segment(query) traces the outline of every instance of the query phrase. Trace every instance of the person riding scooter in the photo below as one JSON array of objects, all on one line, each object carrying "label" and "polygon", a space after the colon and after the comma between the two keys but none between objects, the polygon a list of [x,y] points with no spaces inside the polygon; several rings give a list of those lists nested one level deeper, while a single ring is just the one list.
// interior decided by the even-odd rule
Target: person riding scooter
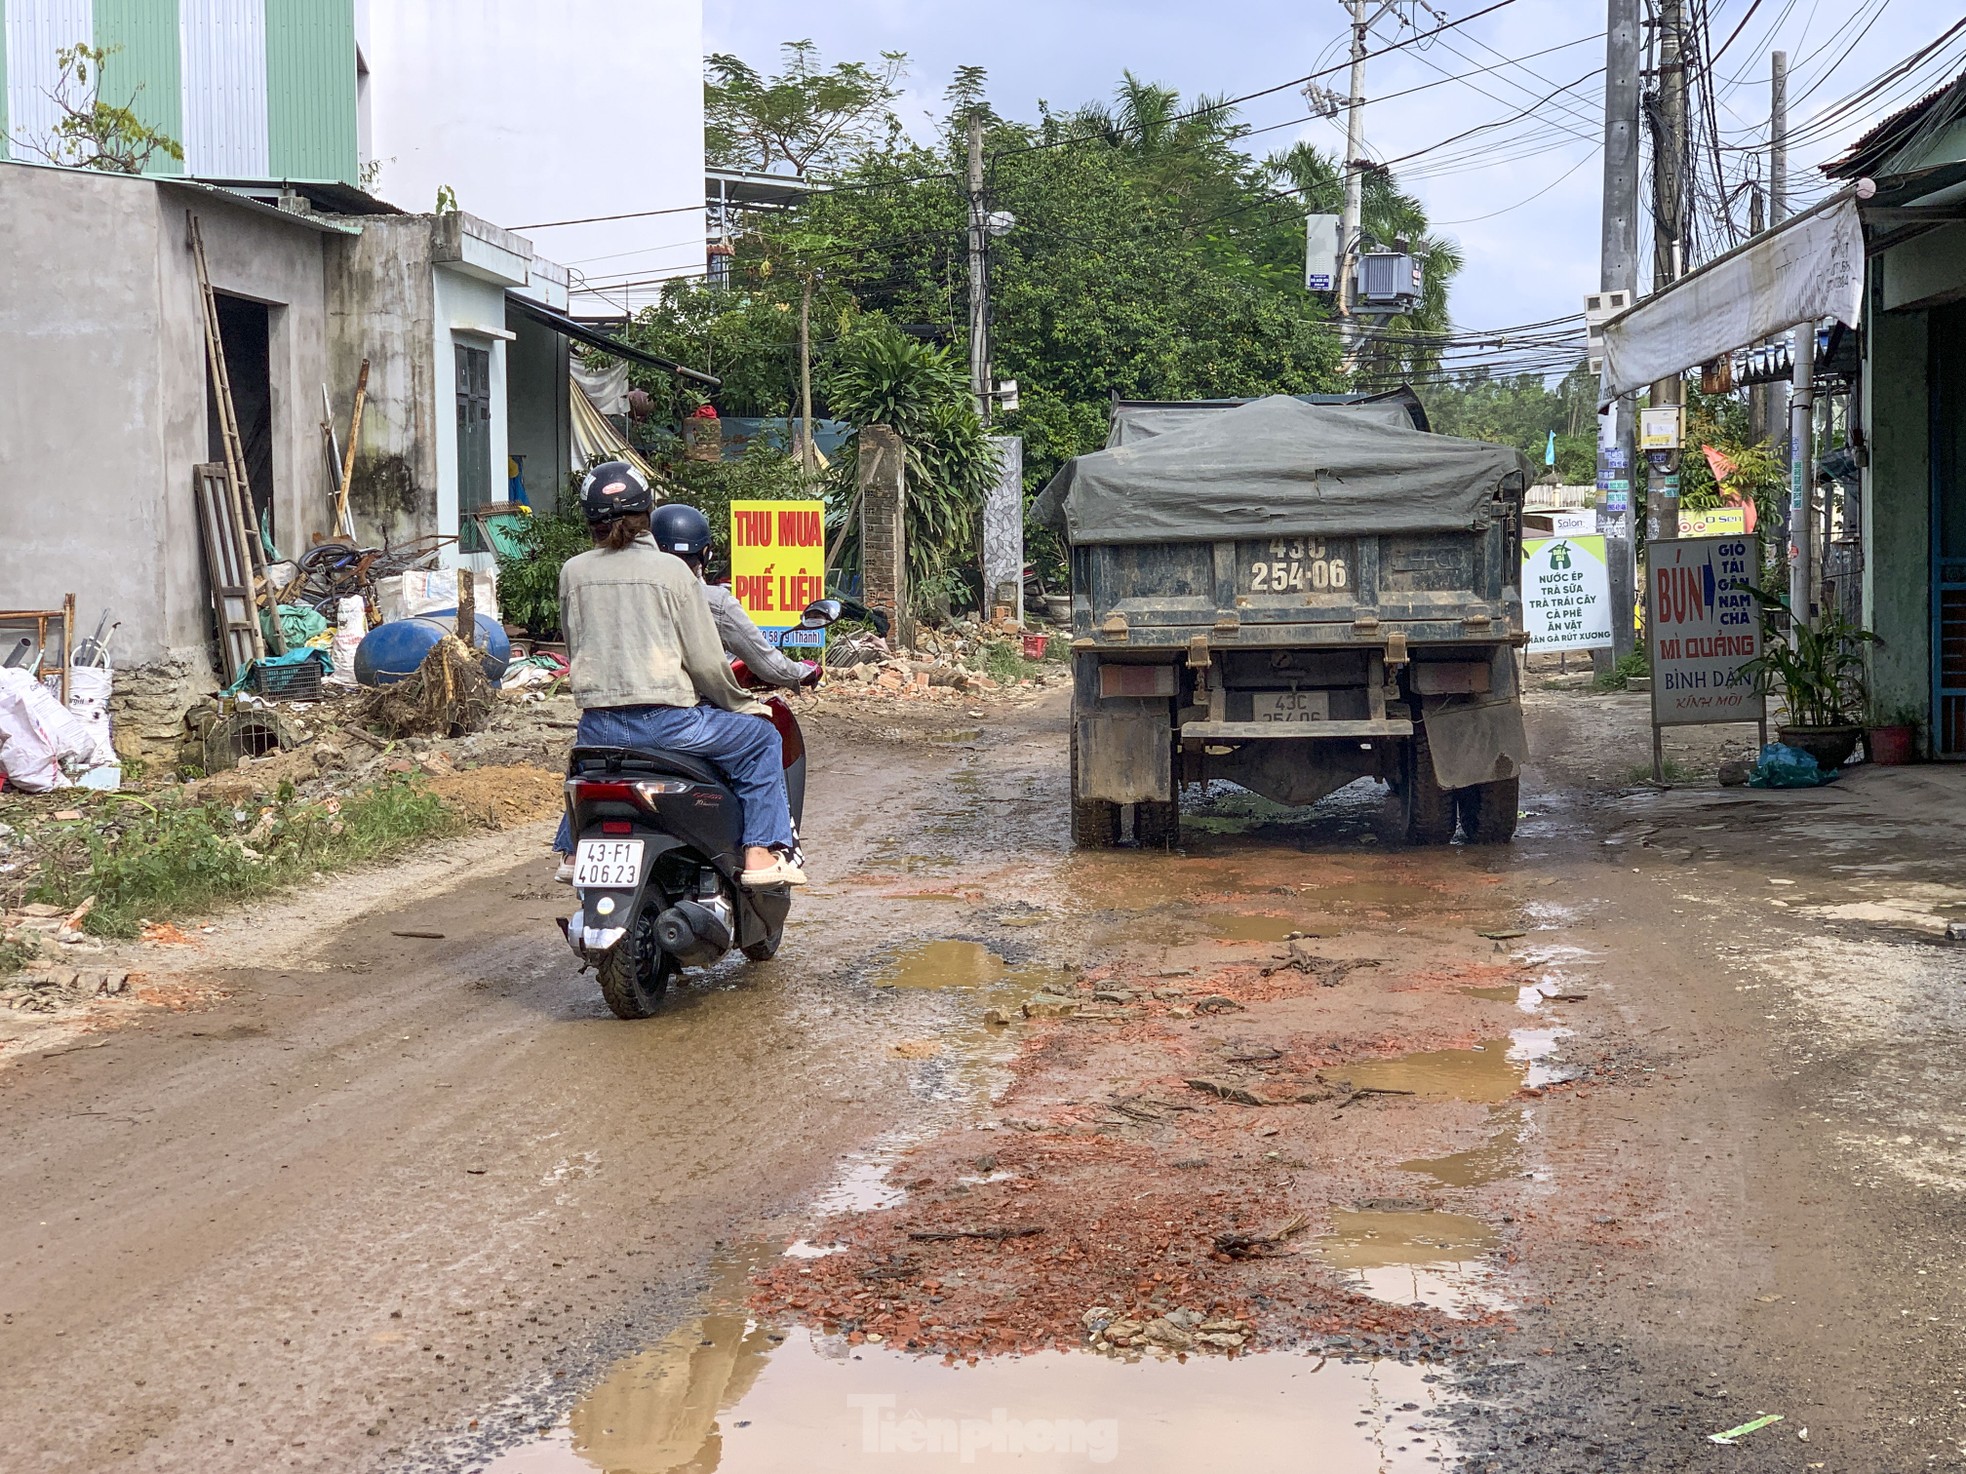
[{"label": "person riding scooter", "polygon": [[[596,546],[566,561],[558,580],[562,623],[569,649],[571,690],[581,714],[576,745],[658,749],[703,758],[727,776],[743,807],[744,864],[740,882],[745,888],[806,883],[805,873],[791,860],[796,850],[779,735],[765,707],[735,685],[699,582],[677,559],[659,551],[649,531],[653,497],[637,473],[623,461],[594,466],[581,485],[581,504]],[[565,819],[553,847],[563,857],[561,876],[571,881],[572,834]]]},{"label": "person riding scooter", "polygon": [[752,676],[770,684],[787,687],[810,686],[818,681],[819,666],[788,658],[757,626],[727,585],[710,583],[705,575],[713,540],[711,526],[699,510],[683,503],[669,503],[654,511],[650,522],[655,545],[685,562],[703,582],[703,592],[727,654],[744,661]]}]

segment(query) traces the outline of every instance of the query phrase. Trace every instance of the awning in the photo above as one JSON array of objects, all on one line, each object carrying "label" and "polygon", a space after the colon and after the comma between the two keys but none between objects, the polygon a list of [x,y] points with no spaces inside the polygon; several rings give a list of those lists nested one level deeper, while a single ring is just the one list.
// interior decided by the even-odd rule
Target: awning
[{"label": "awning", "polygon": [[1832,318],[1854,328],[1861,322],[1866,248],[1857,204],[1864,191],[1860,183],[1706,264],[1605,324],[1600,404],[1805,324]]},{"label": "awning", "polygon": [[721,379],[641,350],[529,298],[508,292],[507,304],[525,315],[557,332],[610,354],[668,372],[713,389],[721,388]]}]

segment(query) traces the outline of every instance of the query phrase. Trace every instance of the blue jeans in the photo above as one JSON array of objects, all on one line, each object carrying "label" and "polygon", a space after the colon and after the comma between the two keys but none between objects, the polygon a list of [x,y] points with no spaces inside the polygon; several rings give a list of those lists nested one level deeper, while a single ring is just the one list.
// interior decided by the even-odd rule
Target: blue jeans
[{"label": "blue jeans", "polygon": [[[577,745],[634,747],[670,751],[707,760],[726,776],[741,804],[743,845],[792,850],[795,845],[779,733],[769,719],[729,712],[705,703],[691,708],[652,706],[589,709],[581,714],[575,740]],[[570,854],[574,848],[568,816],[563,817],[553,847],[559,854]]]}]

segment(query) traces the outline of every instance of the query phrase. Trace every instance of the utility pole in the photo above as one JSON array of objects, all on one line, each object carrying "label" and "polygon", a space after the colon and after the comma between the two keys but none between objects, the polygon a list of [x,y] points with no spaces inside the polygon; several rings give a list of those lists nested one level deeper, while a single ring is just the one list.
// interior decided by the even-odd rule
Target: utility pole
[{"label": "utility pole", "polygon": [[1349,371],[1356,354],[1357,338],[1352,312],[1354,296],[1354,274],[1362,222],[1362,207],[1364,151],[1363,122],[1365,62],[1369,22],[1366,13],[1368,0],[1350,0],[1351,28],[1350,77],[1347,100],[1346,157],[1344,163],[1345,193],[1340,226],[1339,271],[1336,300],[1345,365]]},{"label": "utility pole", "polygon": [[[1661,292],[1683,274],[1685,243],[1685,174],[1687,127],[1687,96],[1685,51],[1685,0],[1659,0],[1658,132],[1654,152],[1654,248],[1653,293]],[[1683,450],[1661,458],[1666,465],[1654,465],[1648,471],[1647,538],[1653,542],[1676,540],[1679,535],[1679,457]],[[1657,409],[1684,405],[1683,379],[1675,374],[1651,385],[1650,406]]]},{"label": "utility pole", "polygon": [[969,272],[970,284],[969,321],[971,385],[979,417],[986,426],[990,421],[988,271],[988,224],[984,196],[984,121],[980,107],[968,120],[967,190],[969,213]]},{"label": "utility pole", "polygon": [[[1774,51],[1771,58],[1771,93],[1769,191],[1769,229],[1779,227],[1788,217],[1788,54],[1784,51]],[[1788,385],[1777,382],[1767,387],[1766,433],[1772,448],[1781,451],[1787,444],[1790,424]],[[1783,534],[1780,543],[1783,561],[1787,560],[1788,538]]]},{"label": "utility pole", "polygon": [[[1605,100],[1605,128],[1600,287],[1607,292],[1625,291],[1628,301],[1636,301],[1639,167],[1639,0],[1608,0]],[[1612,610],[1613,649],[1593,652],[1593,663],[1602,674],[1612,662],[1630,653],[1634,644],[1636,578],[1632,491],[1635,472],[1634,399],[1626,394],[1613,403],[1598,434],[1598,529],[1605,538]]]},{"label": "utility pole", "polygon": [[[1770,413],[1770,385],[1758,383],[1749,387],[1749,435],[1751,443],[1771,442],[1774,435]],[[1762,185],[1757,181],[1750,186],[1750,237],[1758,236],[1767,228],[1766,202]]]}]

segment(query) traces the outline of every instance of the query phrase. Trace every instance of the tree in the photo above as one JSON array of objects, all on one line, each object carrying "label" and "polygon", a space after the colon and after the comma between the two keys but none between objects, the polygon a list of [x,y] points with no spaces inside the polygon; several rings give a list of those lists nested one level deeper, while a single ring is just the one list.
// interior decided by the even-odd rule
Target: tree
[{"label": "tree", "polygon": [[128,103],[119,106],[102,100],[103,66],[121,47],[98,48],[79,43],[57,50],[58,72],[55,84],[47,93],[60,114],[51,132],[34,139],[10,136],[10,141],[52,164],[128,174],[140,174],[158,153],[182,161],[182,145],[143,122],[134,109],[143,84],[132,90]]},{"label": "tree", "polygon": [[737,56],[716,52],[706,60],[705,105],[706,159],[712,166],[769,173],[782,161],[795,176],[837,170],[871,149],[891,144],[903,132],[893,110],[906,60],[904,52],[882,52],[879,66],[847,61],[824,69],[814,42],[800,39],[781,46],[784,70],[767,79]]},{"label": "tree", "polygon": [[[867,319],[842,343],[826,389],[836,413],[856,426],[886,425],[898,432],[905,449],[908,477],[904,516],[911,597],[919,608],[960,593],[957,569],[975,563],[983,498],[998,474],[998,458],[975,411],[965,368],[949,350],[914,340],[887,321]],[[846,512],[857,484],[857,433],[835,466],[834,506]],[[842,528],[851,537],[858,529]]]},{"label": "tree", "polygon": [[1543,465],[1551,434],[1556,435],[1558,479],[1569,485],[1591,484],[1595,477],[1596,452],[1595,393],[1597,379],[1580,363],[1554,391],[1539,374],[1494,377],[1485,369],[1476,369],[1420,390],[1435,432],[1510,445],[1521,451],[1534,467]]}]

